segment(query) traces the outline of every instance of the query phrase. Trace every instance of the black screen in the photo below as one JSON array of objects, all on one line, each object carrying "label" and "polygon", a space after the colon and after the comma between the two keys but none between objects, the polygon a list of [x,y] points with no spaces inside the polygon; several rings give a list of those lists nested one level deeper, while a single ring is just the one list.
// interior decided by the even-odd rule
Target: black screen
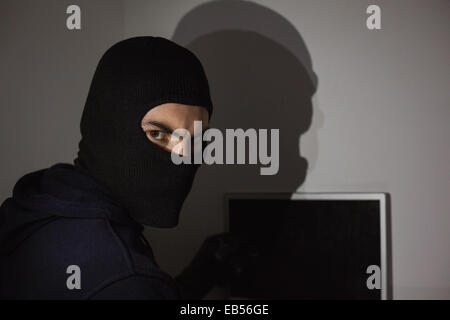
[{"label": "black screen", "polygon": [[369,265],[381,266],[380,253],[380,215],[379,200],[300,200],[278,199],[229,199],[229,224],[230,232],[238,234],[250,242],[257,249],[258,254],[231,285],[231,296],[259,299],[381,299],[380,289],[368,289],[366,282],[370,274],[365,273]]}]

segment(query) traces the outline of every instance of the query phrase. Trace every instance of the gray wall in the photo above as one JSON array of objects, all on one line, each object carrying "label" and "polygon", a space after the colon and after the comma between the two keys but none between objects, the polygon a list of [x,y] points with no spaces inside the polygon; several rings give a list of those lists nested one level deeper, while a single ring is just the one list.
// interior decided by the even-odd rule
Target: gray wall
[{"label": "gray wall", "polygon": [[97,63],[103,53],[110,45],[123,38],[123,9],[121,1],[75,1],[81,8],[82,30],[70,31],[66,28],[66,9],[73,1],[57,0],[49,1],[1,0],[0,5],[0,37],[1,41],[0,60],[0,144],[1,148],[0,165],[0,200],[10,195],[17,178],[30,171],[47,167],[57,162],[71,162],[76,155],[78,142],[80,138],[79,123],[90,82]]},{"label": "gray wall", "polygon": [[[146,232],[162,267],[175,275],[187,264],[206,236],[224,230],[222,193],[226,191],[388,191],[392,197],[392,237],[394,298],[450,298],[450,204],[447,200],[450,188],[450,153],[448,145],[450,113],[449,20],[450,1],[365,1],[355,0],[329,1],[305,0],[300,1],[260,0],[252,3],[228,0],[211,3],[203,0],[125,1],[76,1],[82,7],[83,27],[82,31],[70,32],[65,29],[65,9],[69,1],[4,1],[0,3],[2,49],[0,53],[0,80],[1,170],[0,198],[6,198],[18,177],[27,172],[61,161],[70,162],[76,153],[79,136],[78,124],[91,77],[101,53],[115,41],[137,35],[157,35],[171,38],[195,51],[205,64],[216,106],[212,121],[216,127],[277,127],[282,130],[280,175],[262,179],[254,167],[202,167],[183,210],[178,228],[163,230],[148,228]],[[382,7],[382,31],[368,31],[365,26],[365,8],[374,3]]]}]

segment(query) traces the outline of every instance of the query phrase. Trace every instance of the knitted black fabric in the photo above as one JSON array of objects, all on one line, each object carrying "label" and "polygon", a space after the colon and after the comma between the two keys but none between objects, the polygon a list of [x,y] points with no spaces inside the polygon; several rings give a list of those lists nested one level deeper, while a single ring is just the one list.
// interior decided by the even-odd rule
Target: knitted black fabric
[{"label": "knitted black fabric", "polygon": [[159,37],[147,36],[124,40],[112,46],[102,57],[97,67],[91,84],[80,125],[82,138],[79,144],[78,156],[74,161],[75,167],[96,179],[128,212],[139,223],[157,227],[172,227],[177,225],[180,209],[190,189],[198,166],[186,164],[176,165],[171,162],[171,153],[149,142],[141,127],[141,120],[148,111],[154,107],[167,102],[206,107],[211,117],[212,107],[207,78],[200,62],[193,53],[169,40]]}]

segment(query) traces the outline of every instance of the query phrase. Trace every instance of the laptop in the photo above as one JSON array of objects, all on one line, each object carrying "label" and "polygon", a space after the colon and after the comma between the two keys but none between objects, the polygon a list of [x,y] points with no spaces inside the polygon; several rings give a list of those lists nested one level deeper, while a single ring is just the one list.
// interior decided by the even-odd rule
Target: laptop
[{"label": "laptop", "polygon": [[387,194],[381,193],[298,193],[290,194],[256,193],[230,193],[225,196],[226,222],[227,230],[240,237],[253,254],[251,258],[245,261],[241,273],[231,281],[229,291],[231,299],[385,299],[389,298],[388,277],[388,225]]}]

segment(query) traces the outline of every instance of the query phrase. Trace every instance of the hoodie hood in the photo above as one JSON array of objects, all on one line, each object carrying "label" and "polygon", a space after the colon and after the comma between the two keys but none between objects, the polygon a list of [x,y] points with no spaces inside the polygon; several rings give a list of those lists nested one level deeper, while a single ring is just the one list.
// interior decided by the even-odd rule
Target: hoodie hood
[{"label": "hoodie hood", "polygon": [[132,219],[123,208],[110,197],[101,186],[97,184],[93,178],[80,172],[71,164],[60,163],[48,168],[29,173],[20,178],[14,187],[12,197],[6,199],[0,208],[0,255],[15,249],[24,240],[47,223],[59,218],[106,219],[120,224],[124,224],[136,229],[141,232],[143,227]]}]

